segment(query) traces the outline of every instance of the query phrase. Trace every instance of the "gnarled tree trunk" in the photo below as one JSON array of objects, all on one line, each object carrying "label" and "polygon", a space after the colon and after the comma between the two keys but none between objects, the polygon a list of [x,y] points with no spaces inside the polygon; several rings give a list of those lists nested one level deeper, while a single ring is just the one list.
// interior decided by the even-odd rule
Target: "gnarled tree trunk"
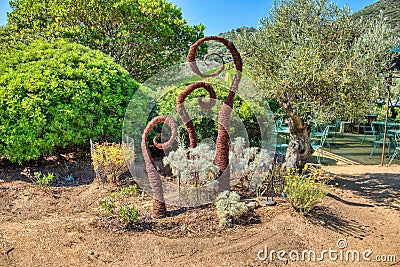
[{"label": "gnarled tree trunk", "polygon": [[314,150],[311,145],[310,135],[311,129],[311,125],[305,125],[299,114],[295,113],[292,108],[290,104],[282,104],[290,118],[288,123],[290,134],[290,142],[286,154],[286,161],[285,168],[291,168],[302,169],[306,163],[309,157],[313,154]]}]

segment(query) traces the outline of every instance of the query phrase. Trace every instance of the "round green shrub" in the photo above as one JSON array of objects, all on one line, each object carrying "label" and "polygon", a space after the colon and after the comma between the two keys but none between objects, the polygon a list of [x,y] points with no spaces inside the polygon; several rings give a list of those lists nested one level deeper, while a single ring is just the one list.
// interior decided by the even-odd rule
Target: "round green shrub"
[{"label": "round green shrub", "polygon": [[98,51],[92,50],[84,46],[59,39],[48,41],[37,38],[27,44],[22,42],[10,44],[0,56],[0,157],[19,162],[35,159],[44,155],[50,155],[60,148],[67,148],[73,150],[84,147],[89,147],[89,138],[114,140],[121,138],[123,120],[126,108],[138,85],[123,68],[114,62],[112,58]]}]

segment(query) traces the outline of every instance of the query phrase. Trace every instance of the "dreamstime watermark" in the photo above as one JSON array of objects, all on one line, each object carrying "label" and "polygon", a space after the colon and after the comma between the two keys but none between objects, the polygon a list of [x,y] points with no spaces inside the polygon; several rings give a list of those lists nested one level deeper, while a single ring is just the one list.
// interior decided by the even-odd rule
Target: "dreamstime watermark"
[{"label": "dreamstime watermark", "polygon": [[341,262],[396,262],[396,255],[374,255],[372,249],[347,249],[348,245],[346,239],[339,239],[336,243],[336,247],[319,251],[307,249],[303,250],[287,250],[283,249],[279,250],[270,249],[266,246],[262,249],[258,251],[257,256],[260,261],[271,261],[278,260],[284,262],[290,261],[295,262],[320,262],[326,260],[334,262],[340,261]]}]

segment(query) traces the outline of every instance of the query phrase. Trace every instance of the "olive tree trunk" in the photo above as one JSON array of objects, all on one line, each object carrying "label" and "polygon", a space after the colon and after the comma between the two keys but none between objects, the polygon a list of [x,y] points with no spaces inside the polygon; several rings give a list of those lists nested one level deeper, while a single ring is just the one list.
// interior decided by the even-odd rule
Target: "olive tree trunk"
[{"label": "olive tree trunk", "polygon": [[286,154],[286,159],[285,168],[291,168],[302,169],[306,163],[308,159],[314,152],[314,150],[311,145],[310,135],[311,131],[311,125],[305,125],[299,114],[294,113],[290,104],[283,105],[283,106],[290,117],[288,123],[290,134],[290,142]]}]

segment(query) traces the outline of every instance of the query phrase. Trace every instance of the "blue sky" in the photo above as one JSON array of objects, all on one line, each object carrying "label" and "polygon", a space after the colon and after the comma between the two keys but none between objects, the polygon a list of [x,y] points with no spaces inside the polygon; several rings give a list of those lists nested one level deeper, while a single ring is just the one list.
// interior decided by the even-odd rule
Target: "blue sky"
[{"label": "blue sky", "polygon": [[7,21],[7,12],[10,12],[11,10],[8,3],[8,0],[0,0],[0,25],[5,25]]},{"label": "blue sky", "polygon": [[[187,21],[191,25],[202,23],[206,26],[205,35],[217,35],[220,33],[244,26],[257,28],[259,20],[267,16],[273,4],[274,0],[169,0],[182,9],[183,16]],[[377,2],[377,0],[334,0],[332,1],[341,7],[345,5],[350,7],[351,11],[355,12],[373,3]]]},{"label": "blue sky", "polygon": [[[215,35],[243,26],[252,27],[256,28],[260,19],[268,15],[273,3],[273,0],[168,0],[182,9],[183,16],[190,25],[202,23],[206,26],[205,35]],[[378,0],[335,0],[333,1],[341,7],[345,5],[355,12],[377,1]],[[6,13],[11,11],[7,0],[0,0],[0,25],[6,25],[7,16]]]}]

